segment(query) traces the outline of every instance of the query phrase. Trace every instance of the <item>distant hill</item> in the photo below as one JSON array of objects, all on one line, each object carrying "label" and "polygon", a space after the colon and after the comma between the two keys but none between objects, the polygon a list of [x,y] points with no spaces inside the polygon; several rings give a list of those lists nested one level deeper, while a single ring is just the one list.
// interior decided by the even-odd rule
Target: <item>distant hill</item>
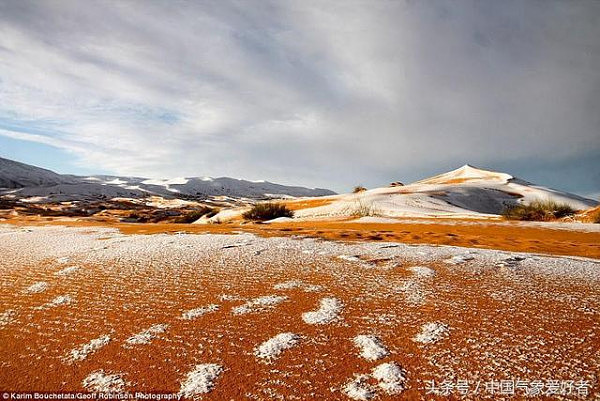
[{"label": "distant hill", "polygon": [[216,178],[206,177],[187,177],[159,180],[136,177],[107,176],[101,175],[88,177],[58,174],[49,170],[6,159],[0,157],[0,194],[9,195],[16,198],[40,197],[47,201],[57,201],[103,199],[118,197],[141,198],[151,196],[162,196],[168,198],[203,199],[216,196],[257,199],[263,198],[306,197],[323,196],[335,194],[335,192],[325,189],[288,186],[264,181],[256,182],[225,177]]},{"label": "distant hill", "polygon": [[71,177],[58,174],[49,170],[14,161],[2,158],[0,158],[0,188],[19,188],[37,186],[49,186],[63,184],[72,184],[76,181]]}]

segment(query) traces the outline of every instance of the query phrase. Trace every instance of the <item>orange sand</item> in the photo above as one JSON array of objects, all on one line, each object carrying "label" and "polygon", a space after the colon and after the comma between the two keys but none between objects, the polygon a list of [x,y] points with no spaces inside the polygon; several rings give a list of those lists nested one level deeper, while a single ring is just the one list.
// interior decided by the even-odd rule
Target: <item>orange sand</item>
[{"label": "orange sand", "polygon": [[6,223],[21,225],[39,225],[50,224],[72,226],[106,226],[116,228],[127,234],[142,234],[183,232],[194,233],[229,233],[235,231],[245,231],[264,236],[275,236],[298,235],[345,241],[386,241],[419,244],[448,245],[558,255],[579,256],[600,259],[600,233],[584,232],[527,225],[527,223],[497,224],[490,220],[472,221],[462,224],[460,220],[454,221],[455,225],[431,223],[431,220],[423,219],[424,225],[416,222],[404,223],[351,223],[343,221],[327,221],[293,222],[266,224],[240,223],[204,225],[187,224],[121,223],[86,220],[62,219],[51,220],[32,217],[5,220]]}]

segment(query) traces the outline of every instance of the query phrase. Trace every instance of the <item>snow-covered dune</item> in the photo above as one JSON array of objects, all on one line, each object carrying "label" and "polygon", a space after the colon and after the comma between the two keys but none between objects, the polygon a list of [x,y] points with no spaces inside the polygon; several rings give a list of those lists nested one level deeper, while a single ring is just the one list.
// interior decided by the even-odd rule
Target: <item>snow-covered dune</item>
[{"label": "snow-covered dune", "polygon": [[373,189],[353,194],[340,195],[328,197],[333,201],[326,205],[296,211],[296,218],[359,216],[414,217],[481,217],[497,215],[509,204],[528,203],[538,200],[551,200],[569,205],[575,209],[580,210],[595,206],[597,202],[576,195],[538,186],[504,173],[484,170],[469,165],[465,165],[453,171],[407,185]]},{"label": "snow-covered dune", "polygon": [[[394,186],[372,189],[357,193],[336,195],[319,198],[319,206],[305,208],[295,207],[295,219],[305,220],[331,218],[361,217],[365,221],[382,221],[386,218],[409,217],[432,217],[465,218],[497,217],[508,204],[527,203],[538,200],[550,200],[570,205],[574,209],[580,210],[595,206],[598,202],[572,194],[538,186],[508,174],[480,169],[469,165],[464,165],[458,169],[404,186]],[[204,224],[213,220],[225,221],[236,218],[246,209],[241,209],[224,211],[210,218],[197,221]]]}]

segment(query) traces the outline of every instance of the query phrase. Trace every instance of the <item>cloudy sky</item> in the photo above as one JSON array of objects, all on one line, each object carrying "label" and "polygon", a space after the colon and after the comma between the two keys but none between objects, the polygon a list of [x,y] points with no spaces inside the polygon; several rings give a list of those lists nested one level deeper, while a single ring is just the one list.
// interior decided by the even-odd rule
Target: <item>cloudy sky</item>
[{"label": "cloudy sky", "polygon": [[324,187],[342,191],[360,183],[373,188],[395,180],[410,181],[468,164],[509,172],[538,183],[584,194],[600,193],[600,1],[507,0],[319,1],[302,0],[128,1],[59,0],[51,1],[0,0],[0,155],[67,173],[106,173],[160,177],[207,175],[269,180],[282,183]]}]

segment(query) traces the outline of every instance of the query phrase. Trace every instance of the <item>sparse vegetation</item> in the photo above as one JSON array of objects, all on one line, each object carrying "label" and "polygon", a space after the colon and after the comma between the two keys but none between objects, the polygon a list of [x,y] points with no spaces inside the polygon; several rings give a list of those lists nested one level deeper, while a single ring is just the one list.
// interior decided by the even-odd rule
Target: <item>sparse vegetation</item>
[{"label": "sparse vegetation", "polygon": [[274,202],[263,202],[255,205],[247,212],[243,213],[243,217],[247,220],[258,221],[264,221],[273,219],[281,217],[293,217],[294,213],[283,204]]},{"label": "sparse vegetation", "polygon": [[535,201],[526,205],[525,204],[511,205],[507,206],[502,213],[503,217],[510,220],[535,221],[548,221],[574,215],[576,211],[568,205],[552,201]]},{"label": "sparse vegetation", "polygon": [[358,193],[363,192],[367,190],[364,186],[360,185],[358,185],[354,187],[352,192],[354,193]]},{"label": "sparse vegetation", "polygon": [[371,202],[367,202],[360,198],[355,200],[355,207],[351,211],[352,216],[355,217],[379,216],[380,214]]},{"label": "sparse vegetation", "polygon": [[192,223],[205,215],[208,219],[209,218],[215,215],[219,212],[219,209],[206,206],[199,209],[191,211],[179,217],[174,221],[177,223],[183,223],[187,224]]}]

